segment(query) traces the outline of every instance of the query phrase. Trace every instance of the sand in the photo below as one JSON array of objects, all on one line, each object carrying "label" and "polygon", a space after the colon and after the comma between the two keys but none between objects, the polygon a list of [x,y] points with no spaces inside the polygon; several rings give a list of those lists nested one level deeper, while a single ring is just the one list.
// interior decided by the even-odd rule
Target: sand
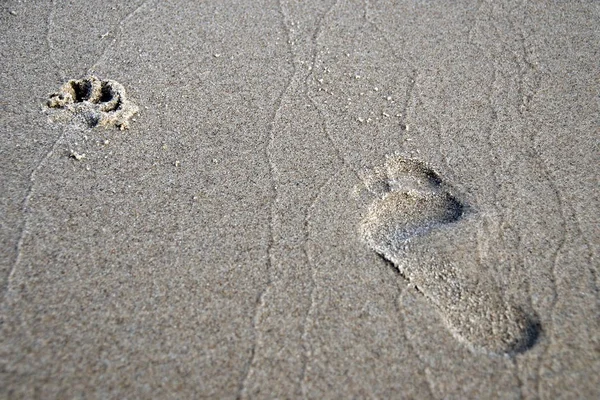
[{"label": "sand", "polygon": [[[288,2],[154,1],[86,3],[5,1],[0,9],[0,168],[1,398],[597,398],[600,394],[600,307],[598,252],[600,248],[598,181],[600,117],[600,3],[321,1]],[[69,81],[108,85],[129,107],[117,115],[118,104],[100,92],[81,97]],[[68,103],[56,103],[60,91],[73,97]]]}]

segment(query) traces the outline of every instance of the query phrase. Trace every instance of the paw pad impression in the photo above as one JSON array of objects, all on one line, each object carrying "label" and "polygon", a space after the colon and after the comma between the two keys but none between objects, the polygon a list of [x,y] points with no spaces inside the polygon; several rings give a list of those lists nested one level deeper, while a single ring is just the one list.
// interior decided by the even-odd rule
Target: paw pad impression
[{"label": "paw pad impression", "polygon": [[70,80],[66,83],[56,92],[50,95],[45,106],[54,111],[53,116],[55,121],[64,122],[75,120],[84,122],[88,127],[105,126],[115,126],[123,130],[128,128],[130,118],[138,111],[138,107],[127,99],[124,87],[119,83],[113,80],[101,80],[93,75],[85,79],[75,80]]}]

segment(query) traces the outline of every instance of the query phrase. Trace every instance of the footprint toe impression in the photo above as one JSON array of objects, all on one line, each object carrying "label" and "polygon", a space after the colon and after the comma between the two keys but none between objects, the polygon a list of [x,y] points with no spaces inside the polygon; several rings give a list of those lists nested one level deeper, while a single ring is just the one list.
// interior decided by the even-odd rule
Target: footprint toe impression
[{"label": "footprint toe impression", "polygon": [[45,105],[54,111],[54,119],[61,122],[74,121],[83,121],[88,127],[103,126],[115,126],[123,130],[128,128],[130,118],[139,111],[137,106],[127,100],[124,87],[119,83],[113,80],[101,80],[96,77],[91,77],[79,80],[70,80],[61,87],[58,92],[51,94]]},{"label": "footprint toe impression", "polygon": [[524,351],[533,345],[539,333],[539,324],[519,308],[505,301],[498,290],[489,288],[495,286],[482,284],[489,281],[483,271],[473,276],[450,263],[440,254],[412,255],[411,243],[416,242],[438,231],[452,229],[456,224],[469,222],[462,221],[469,208],[450,192],[454,191],[434,172],[420,161],[398,157],[388,157],[384,166],[375,170],[374,174],[366,179],[367,187],[375,196],[361,225],[362,236],[369,247],[389,261],[434,304],[453,335],[473,349],[480,349],[497,354],[512,354]]}]

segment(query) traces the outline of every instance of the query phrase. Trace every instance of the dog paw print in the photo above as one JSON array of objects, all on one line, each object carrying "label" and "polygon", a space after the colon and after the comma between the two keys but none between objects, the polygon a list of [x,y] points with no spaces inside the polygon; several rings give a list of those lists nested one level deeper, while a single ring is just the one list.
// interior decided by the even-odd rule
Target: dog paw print
[{"label": "dog paw print", "polygon": [[104,126],[115,126],[123,130],[129,128],[129,121],[134,114],[138,112],[138,107],[127,99],[124,87],[119,83],[113,80],[101,80],[94,76],[78,80],[71,80],[64,84],[57,92],[50,95],[46,103],[47,107],[55,111],[54,116],[56,121],[63,122],[74,121],[81,121],[89,127]]}]

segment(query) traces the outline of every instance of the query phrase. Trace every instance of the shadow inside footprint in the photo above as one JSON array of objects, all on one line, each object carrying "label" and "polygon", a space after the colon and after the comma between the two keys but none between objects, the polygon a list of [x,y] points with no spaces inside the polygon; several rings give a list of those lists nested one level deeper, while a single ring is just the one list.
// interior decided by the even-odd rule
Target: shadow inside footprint
[{"label": "shadow inside footprint", "polygon": [[385,230],[385,239],[388,245],[394,243],[399,244],[414,237],[426,234],[431,230],[442,225],[458,221],[463,215],[465,208],[461,202],[448,193],[426,193],[415,191],[402,192],[398,191],[393,191],[382,199],[376,200],[372,207],[373,211],[369,216],[371,221],[365,221],[365,225],[370,225],[374,228],[378,225],[377,230]]},{"label": "shadow inside footprint", "polygon": [[[470,209],[452,193],[453,189],[442,180],[437,173],[420,161],[398,157],[388,157],[384,166],[378,168],[366,180],[367,187],[375,197],[361,225],[362,236],[368,245],[381,256],[395,265],[401,274],[418,288],[436,307],[453,334],[472,349],[479,349],[498,354],[511,354],[524,351],[534,345],[541,331],[539,322],[520,308],[508,303],[483,270],[473,274],[454,266],[454,260],[448,261],[444,254],[431,253],[433,246],[427,247],[426,237],[436,233],[452,234],[452,228],[463,220]],[[411,243],[422,239],[425,246],[422,254],[416,254],[410,247]],[[457,260],[463,262],[473,260]]]},{"label": "shadow inside footprint", "polygon": [[92,91],[92,82],[89,80],[71,80],[70,83],[72,91],[71,95],[72,95],[74,102],[82,102],[87,100],[91,97]]}]

